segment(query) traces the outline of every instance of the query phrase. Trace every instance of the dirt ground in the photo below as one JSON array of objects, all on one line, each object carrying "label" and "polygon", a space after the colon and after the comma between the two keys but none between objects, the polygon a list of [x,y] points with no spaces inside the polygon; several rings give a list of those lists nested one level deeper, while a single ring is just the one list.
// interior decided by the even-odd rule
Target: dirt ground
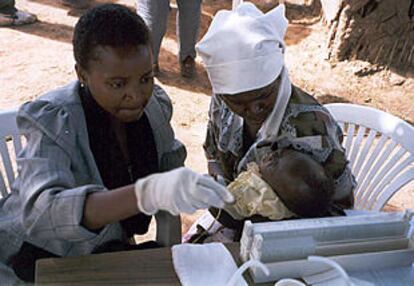
[{"label": "dirt ground", "polygon": [[[297,17],[290,23],[286,39],[287,47],[286,62],[293,83],[301,87],[324,103],[331,102],[349,102],[372,106],[396,115],[412,123],[414,122],[414,79],[400,76],[397,71],[392,73],[385,67],[374,66],[366,62],[359,61],[335,63],[329,63],[324,60],[324,49],[327,33],[327,28],[317,18]],[[73,28],[81,12],[70,10],[53,0],[39,0],[21,1],[17,0],[17,7],[36,13],[40,21],[33,25],[15,28],[0,28],[0,110],[16,107],[26,101],[34,99],[45,92],[65,84],[75,78],[71,41]],[[185,164],[199,172],[206,172],[206,163],[201,146],[204,138],[207,119],[207,113],[210,97],[210,88],[207,76],[197,58],[197,77],[191,81],[180,78],[177,60],[177,42],[175,34],[175,19],[176,7],[173,3],[170,17],[169,28],[164,40],[160,56],[160,64],[162,72],[157,82],[166,89],[173,101],[174,107],[173,124],[177,137],[185,143],[188,149],[188,158]],[[203,2],[200,36],[204,34],[215,12],[219,9],[231,7],[231,0],[209,0]],[[409,187],[391,200],[389,209],[414,208],[414,187]],[[252,0],[264,9],[269,9],[271,1]],[[185,217],[184,226],[186,229],[198,214]],[[134,7],[135,1],[131,0],[113,1]]]}]

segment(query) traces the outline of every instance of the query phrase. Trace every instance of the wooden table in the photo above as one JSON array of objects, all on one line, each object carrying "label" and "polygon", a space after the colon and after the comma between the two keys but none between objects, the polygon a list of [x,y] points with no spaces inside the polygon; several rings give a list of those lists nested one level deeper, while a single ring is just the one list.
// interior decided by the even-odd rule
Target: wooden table
[{"label": "wooden table", "polygon": [[[138,285],[180,285],[179,280],[173,268],[171,248],[164,248],[118,252],[91,255],[75,257],[43,259],[37,261],[36,274],[36,285],[48,284],[59,285],[117,285],[121,284]],[[414,285],[414,267],[406,267],[399,269],[380,270],[369,272],[354,272],[351,276],[373,282],[375,285]],[[242,265],[239,256],[239,243],[225,244],[234,257],[237,264]],[[244,276],[249,285],[253,285],[250,275],[246,272]],[[274,282],[259,285],[274,285]]]},{"label": "wooden table", "polygon": [[[38,260],[36,267],[36,284],[52,284],[89,285],[104,284],[117,285],[121,284],[162,285],[180,285],[179,280],[173,268],[172,259],[171,248],[167,247],[164,248],[117,252],[74,257],[45,259]],[[239,243],[232,243],[226,245],[235,259],[237,264],[242,265],[239,256]],[[244,275],[249,284],[252,284],[249,275]]]}]

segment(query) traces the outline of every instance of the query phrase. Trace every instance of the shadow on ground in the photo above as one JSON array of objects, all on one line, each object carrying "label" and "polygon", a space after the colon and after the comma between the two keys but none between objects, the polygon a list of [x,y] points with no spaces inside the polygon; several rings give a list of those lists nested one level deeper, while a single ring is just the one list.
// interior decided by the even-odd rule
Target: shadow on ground
[{"label": "shadow on ground", "polygon": [[351,103],[350,101],[343,97],[338,96],[329,94],[322,94],[318,95],[315,95],[315,97],[321,104],[336,103]]},{"label": "shadow on ground", "polygon": [[68,43],[72,42],[73,31],[73,27],[67,25],[54,23],[44,22],[38,22],[31,25],[14,27],[9,27],[12,29],[17,30],[24,33],[30,34],[49,39]]}]

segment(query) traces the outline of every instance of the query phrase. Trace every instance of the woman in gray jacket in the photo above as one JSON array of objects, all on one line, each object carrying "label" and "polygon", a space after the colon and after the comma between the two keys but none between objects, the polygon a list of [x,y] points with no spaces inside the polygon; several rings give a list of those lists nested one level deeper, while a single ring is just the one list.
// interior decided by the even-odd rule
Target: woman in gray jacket
[{"label": "woman in gray jacket", "polygon": [[153,83],[151,42],[148,29],[142,19],[128,8],[114,4],[107,4],[89,10],[79,20],[75,28],[73,42],[78,80],[22,106],[19,111],[17,121],[20,130],[27,140],[27,144],[17,160],[18,174],[10,195],[0,201],[0,285],[33,280],[33,272],[36,259],[47,257],[59,257],[135,248],[127,243],[132,235],[146,233],[152,215],[162,209],[176,215],[182,212],[191,213],[198,209],[210,206],[223,207],[225,202],[231,202],[233,198],[226,190],[212,179],[198,174],[182,166],[186,156],[185,148],[175,137],[170,124],[172,105],[166,93]]}]

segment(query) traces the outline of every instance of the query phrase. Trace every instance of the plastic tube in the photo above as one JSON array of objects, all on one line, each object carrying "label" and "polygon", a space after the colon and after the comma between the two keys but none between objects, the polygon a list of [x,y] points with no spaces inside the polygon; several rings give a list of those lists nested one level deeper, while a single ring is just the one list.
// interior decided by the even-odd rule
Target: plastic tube
[{"label": "plastic tube", "polygon": [[267,276],[271,273],[270,272],[266,265],[257,260],[248,260],[239,267],[234,273],[228,282],[226,286],[233,286],[237,285],[236,283],[238,280],[247,269],[251,267],[259,267]]},{"label": "plastic tube", "polygon": [[315,262],[320,262],[328,265],[335,269],[343,278],[348,286],[354,286],[354,284],[353,284],[345,270],[336,262],[328,258],[319,256],[309,256],[308,259],[308,261]]}]

